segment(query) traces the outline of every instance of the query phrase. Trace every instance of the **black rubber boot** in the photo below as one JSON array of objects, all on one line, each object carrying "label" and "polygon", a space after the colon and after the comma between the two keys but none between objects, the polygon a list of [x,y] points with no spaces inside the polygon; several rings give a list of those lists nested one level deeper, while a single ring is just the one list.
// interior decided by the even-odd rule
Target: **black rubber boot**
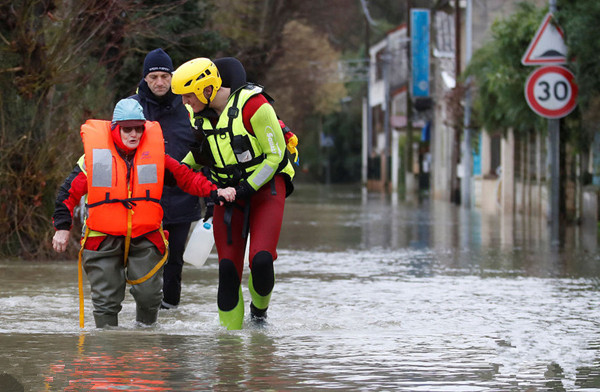
[{"label": "black rubber boot", "polygon": [[94,316],[96,327],[99,328],[114,327],[118,326],[118,317],[117,315],[105,314],[95,314],[94,312]]},{"label": "black rubber boot", "polygon": [[255,307],[253,303],[250,303],[250,311],[251,311],[250,315],[251,321],[252,321],[257,324],[262,324],[266,323],[267,315],[267,311],[268,307],[264,309],[259,309]]},{"label": "black rubber boot", "polygon": [[157,321],[158,314],[158,310],[153,310],[143,309],[138,306],[137,308],[136,306],[136,321],[146,326],[149,326],[153,324]]}]

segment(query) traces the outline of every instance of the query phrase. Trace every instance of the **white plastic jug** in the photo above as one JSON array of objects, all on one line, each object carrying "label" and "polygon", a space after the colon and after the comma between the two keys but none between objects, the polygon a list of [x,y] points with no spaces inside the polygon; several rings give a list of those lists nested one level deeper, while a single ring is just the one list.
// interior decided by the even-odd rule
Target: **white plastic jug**
[{"label": "white plastic jug", "polygon": [[205,263],[213,247],[214,243],[212,217],[205,222],[197,222],[191,234],[186,246],[183,256],[183,260],[187,263],[199,268]]},{"label": "white plastic jug", "polygon": [[248,235],[245,250],[244,261],[244,265],[249,266],[249,257],[250,239],[250,235],[248,232]]}]

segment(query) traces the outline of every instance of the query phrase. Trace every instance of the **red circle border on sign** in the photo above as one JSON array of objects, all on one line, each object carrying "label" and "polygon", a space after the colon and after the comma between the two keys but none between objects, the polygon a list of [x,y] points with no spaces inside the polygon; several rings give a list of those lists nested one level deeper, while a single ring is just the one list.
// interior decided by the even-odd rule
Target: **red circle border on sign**
[{"label": "red circle border on sign", "polygon": [[[564,117],[573,111],[576,106],[576,102],[578,93],[578,87],[574,80],[575,78],[573,73],[568,69],[564,67],[553,65],[539,68],[530,74],[525,84],[525,94],[527,102],[533,111],[546,118],[556,119]],[[570,84],[572,93],[570,98],[563,108],[554,110],[550,110],[543,107],[535,100],[534,93],[535,84],[538,79],[545,74],[552,72],[558,73],[566,78]]]}]

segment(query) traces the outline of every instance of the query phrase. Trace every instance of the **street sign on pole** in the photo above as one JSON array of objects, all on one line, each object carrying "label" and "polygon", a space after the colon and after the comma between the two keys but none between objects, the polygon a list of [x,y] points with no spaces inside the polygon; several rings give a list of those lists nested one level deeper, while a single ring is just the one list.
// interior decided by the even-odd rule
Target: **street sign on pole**
[{"label": "street sign on pole", "polygon": [[412,73],[412,97],[427,97],[430,95],[429,88],[429,73],[430,61],[429,57],[430,51],[430,10],[426,9],[411,9],[411,57],[412,61],[411,65]]},{"label": "street sign on pole", "polygon": [[566,57],[567,53],[567,47],[564,40],[564,34],[561,28],[554,22],[552,13],[547,13],[527,49],[521,60],[522,64],[527,66],[538,65],[565,64],[567,61]]},{"label": "street sign on pole", "polygon": [[554,119],[565,117],[576,107],[576,103],[578,88],[574,80],[574,76],[572,72],[566,68],[559,66],[546,66],[537,69],[530,74],[525,85],[525,96],[528,104],[535,113],[545,118]]}]

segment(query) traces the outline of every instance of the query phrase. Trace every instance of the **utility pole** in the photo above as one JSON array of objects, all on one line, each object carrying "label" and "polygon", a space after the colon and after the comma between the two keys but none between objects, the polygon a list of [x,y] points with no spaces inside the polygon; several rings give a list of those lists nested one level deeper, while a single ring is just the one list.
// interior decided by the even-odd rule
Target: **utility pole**
[{"label": "utility pole", "polygon": [[[405,177],[405,185],[407,194],[413,190],[408,188],[412,185],[412,163],[413,159],[412,136],[412,104],[410,86],[410,84],[407,80],[406,99],[406,126],[405,163],[404,167]],[[410,38],[407,42],[406,48],[407,52],[407,75],[411,75],[411,57],[412,52],[411,43],[411,21],[411,15],[412,1],[410,0],[406,0],[407,8],[406,12],[407,24],[407,38]]]},{"label": "utility pole", "polygon": [[[459,149],[460,143],[460,134],[457,130],[453,136],[451,152],[450,183],[450,202],[457,204],[459,204],[460,198],[460,187],[457,170],[457,166],[460,153]],[[460,0],[455,0],[455,79],[458,80],[461,68],[461,23]]]},{"label": "utility pole", "polygon": [[[549,146],[550,174],[551,181],[550,188],[550,201],[549,212],[551,241],[552,245],[557,245],[559,242],[559,208],[560,186],[560,169],[559,165],[560,159],[560,119],[548,119],[548,142]],[[556,0],[549,0],[549,10],[553,15],[556,11]]]},{"label": "utility pole", "polygon": [[460,0],[455,0],[455,60],[455,66],[456,70],[455,74],[456,80],[460,74],[461,70],[461,31],[460,4]]},{"label": "utility pole", "polygon": [[370,102],[371,80],[370,46],[370,26],[375,24],[369,13],[366,0],[361,0],[361,4],[365,21],[365,56],[367,68],[367,83],[365,105],[366,117],[365,134],[363,137],[363,153],[362,174],[363,186],[366,187],[368,180],[368,157],[371,156],[373,147],[372,144],[373,135],[372,124],[372,112]]},{"label": "utility pole", "polygon": [[[471,89],[467,80],[467,88],[465,97],[463,143],[462,160],[463,174],[461,184],[461,204],[466,208],[471,208],[472,202],[471,197],[473,164],[471,147],[472,143],[471,116]],[[472,54],[472,0],[467,0],[466,19],[465,23],[466,27],[466,45],[465,50],[466,60],[466,64],[469,64]]]},{"label": "utility pole", "polygon": [[389,188],[389,160],[391,149],[390,147],[391,141],[390,133],[391,135],[390,119],[391,115],[390,90],[390,85],[392,61],[392,56],[389,51],[389,37],[388,35],[385,52],[381,57],[383,64],[384,96],[384,138],[385,136],[384,150],[381,161],[381,178],[383,189],[386,193]]},{"label": "utility pole", "polygon": [[365,13],[365,57],[367,68],[367,80],[365,104],[365,112],[366,116],[364,129],[363,146],[363,153],[362,155],[363,159],[361,173],[363,186],[366,187],[368,182],[368,158],[371,154],[372,150],[372,113],[370,105],[371,76],[370,53],[369,49],[370,47],[370,28],[369,19]]}]

